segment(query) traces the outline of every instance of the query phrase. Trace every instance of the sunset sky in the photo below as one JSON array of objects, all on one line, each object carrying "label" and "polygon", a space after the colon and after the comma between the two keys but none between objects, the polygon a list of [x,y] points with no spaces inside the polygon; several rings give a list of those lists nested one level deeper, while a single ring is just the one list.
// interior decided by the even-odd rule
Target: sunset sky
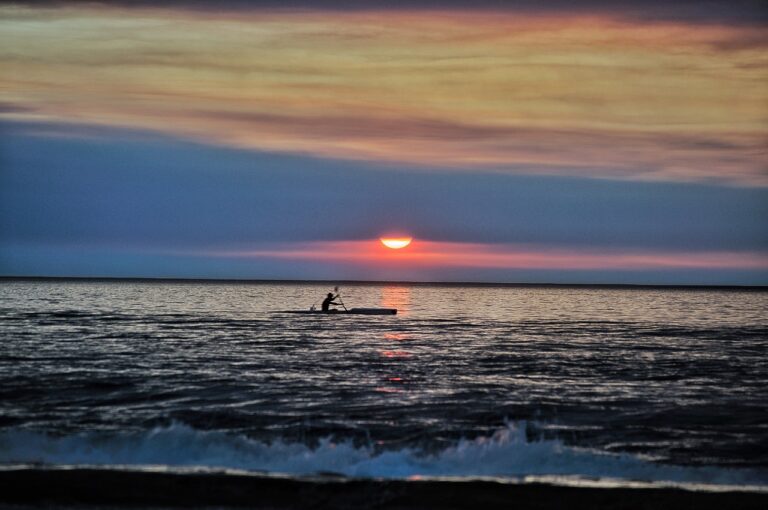
[{"label": "sunset sky", "polygon": [[[214,1],[0,2],[0,276],[118,276],[216,278],[768,285],[768,6],[762,1],[705,2],[619,1],[548,2],[434,1]],[[389,234],[413,236],[412,244],[398,251],[383,247],[377,238]]]}]

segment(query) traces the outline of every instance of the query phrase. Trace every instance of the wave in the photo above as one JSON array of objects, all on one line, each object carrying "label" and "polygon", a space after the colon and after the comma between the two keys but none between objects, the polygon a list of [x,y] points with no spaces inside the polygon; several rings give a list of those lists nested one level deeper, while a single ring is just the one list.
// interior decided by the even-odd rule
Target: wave
[{"label": "wave", "polygon": [[109,433],[87,432],[62,437],[21,429],[10,429],[0,432],[0,463],[12,464],[199,467],[217,469],[229,469],[297,475],[333,473],[351,477],[410,479],[421,477],[451,477],[468,478],[487,477],[511,479],[573,477],[595,479],[713,485],[745,486],[767,488],[768,478],[760,470],[681,466],[660,464],[627,454],[614,454],[566,446],[559,440],[527,441],[524,422],[511,423],[489,436],[463,440],[441,451],[430,454],[410,448],[379,451],[375,448],[324,439],[316,446],[280,441],[269,443],[220,431],[201,431],[180,423],[136,433]]}]

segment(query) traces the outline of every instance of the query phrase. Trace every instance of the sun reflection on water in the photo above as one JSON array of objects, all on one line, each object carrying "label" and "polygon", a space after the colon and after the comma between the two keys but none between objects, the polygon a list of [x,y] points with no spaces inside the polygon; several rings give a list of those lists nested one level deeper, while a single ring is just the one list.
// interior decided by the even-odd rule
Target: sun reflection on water
[{"label": "sun reflection on water", "polygon": [[406,315],[410,312],[411,291],[410,287],[404,286],[387,285],[382,287],[381,294],[381,307],[386,308],[396,308],[399,315]]},{"label": "sun reflection on water", "polygon": [[384,338],[385,340],[394,341],[405,341],[410,339],[410,338],[407,334],[403,333],[384,333]]},{"label": "sun reflection on water", "polygon": [[[399,349],[387,348],[379,351],[380,358],[387,359],[390,374],[386,379],[386,385],[375,390],[384,393],[402,393],[408,390],[408,379],[405,375],[407,364],[411,362],[413,356],[411,352]],[[409,286],[393,285],[386,285],[381,288],[380,304],[385,308],[396,308],[400,317],[409,315],[411,302],[411,290]],[[411,339],[405,332],[394,332],[390,331],[383,333],[383,341],[388,342],[398,342]]]}]

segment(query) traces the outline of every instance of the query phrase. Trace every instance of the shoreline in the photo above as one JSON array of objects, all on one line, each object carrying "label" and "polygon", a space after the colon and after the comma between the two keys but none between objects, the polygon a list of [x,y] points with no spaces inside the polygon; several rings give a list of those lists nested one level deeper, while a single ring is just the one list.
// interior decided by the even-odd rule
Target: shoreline
[{"label": "shoreline", "polygon": [[116,508],[125,507],[197,507],[277,509],[291,510],[300,508],[399,509],[436,508],[462,510],[476,510],[480,508],[553,509],[557,508],[580,509],[640,509],[721,508],[760,509],[768,507],[768,493],[737,490],[717,492],[691,490],[680,488],[607,488],[579,487],[541,483],[504,483],[482,480],[459,481],[351,479],[333,476],[296,478],[261,474],[242,474],[222,472],[180,472],[122,469],[24,467],[0,470],[0,507],[22,508],[35,507],[79,508],[89,506]]}]

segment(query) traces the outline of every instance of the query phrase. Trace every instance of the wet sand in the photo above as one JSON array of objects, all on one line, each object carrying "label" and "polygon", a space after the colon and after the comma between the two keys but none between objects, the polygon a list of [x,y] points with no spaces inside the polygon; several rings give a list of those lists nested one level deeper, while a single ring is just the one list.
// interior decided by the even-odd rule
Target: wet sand
[{"label": "wet sand", "polygon": [[760,509],[768,508],[768,494],[748,492],[702,492],[679,489],[579,488],[540,484],[508,484],[485,481],[456,482],[452,481],[392,481],[335,479],[331,477],[302,479],[220,473],[179,473],[90,469],[37,469],[25,468],[0,471],[0,507],[20,508],[41,507],[73,508],[92,507],[212,507],[223,508],[244,507],[260,509],[415,509],[428,508],[477,510],[489,508],[542,509],[719,509],[723,508]]}]

